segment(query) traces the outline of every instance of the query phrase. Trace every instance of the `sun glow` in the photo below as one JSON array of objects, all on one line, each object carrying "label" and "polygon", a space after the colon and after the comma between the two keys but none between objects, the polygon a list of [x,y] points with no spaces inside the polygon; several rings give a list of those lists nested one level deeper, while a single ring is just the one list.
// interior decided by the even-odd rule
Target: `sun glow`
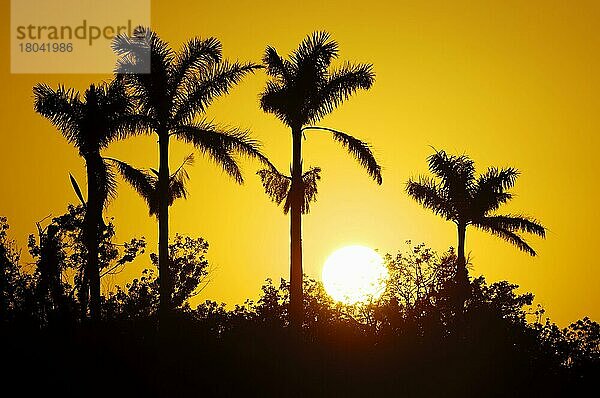
[{"label": "sun glow", "polygon": [[382,258],[377,252],[370,248],[362,246],[355,245],[341,248],[330,255],[325,262],[322,273],[322,279],[326,291],[334,300],[348,304],[363,303],[378,299],[385,290],[388,273]]}]

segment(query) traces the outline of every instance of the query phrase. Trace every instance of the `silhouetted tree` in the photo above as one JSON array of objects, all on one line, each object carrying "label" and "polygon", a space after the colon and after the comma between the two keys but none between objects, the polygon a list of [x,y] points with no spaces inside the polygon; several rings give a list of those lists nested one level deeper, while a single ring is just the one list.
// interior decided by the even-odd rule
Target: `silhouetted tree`
[{"label": "silhouetted tree", "polygon": [[[202,238],[193,238],[177,234],[169,246],[169,264],[174,283],[170,299],[175,308],[179,308],[185,311],[189,310],[187,301],[201,292],[204,287],[208,284],[209,264],[205,256],[208,250],[209,244]],[[160,281],[155,274],[153,269],[144,269],[141,276],[126,284],[124,288],[117,286],[116,291],[109,293],[105,303],[105,310],[109,319],[148,319],[158,312],[159,300]],[[150,256],[153,265],[158,267],[158,256],[152,252]]]},{"label": "silhouetted tree", "polygon": [[534,297],[532,293],[517,294],[515,291],[520,287],[516,284],[512,284],[506,281],[499,281],[488,285],[484,277],[480,276],[472,281],[471,286],[472,295],[468,303],[469,310],[473,311],[484,307],[487,311],[491,311],[496,317],[508,320],[516,324],[526,325],[526,317],[530,314],[529,310],[523,309],[532,305]]},{"label": "silhouetted tree", "polygon": [[9,226],[6,217],[0,217],[0,325],[4,325],[10,322],[14,322],[25,315],[29,317],[34,309],[34,297],[32,293],[32,287],[34,282],[33,278],[22,270],[20,263],[20,253],[14,240],[8,238],[7,233]]},{"label": "silhouetted tree", "polygon": [[[306,194],[307,190],[314,189],[314,182],[318,177],[319,169],[312,169],[304,175],[302,169],[302,138],[308,129],[330,132],[333,139],[341,143],[366,169],[370,176],[381,184],[381,168],[377,163],[368,144],[343,132],[324,127],[312,126],[360,89],[369,89],[375,80],[372,65],[345,63],[337,69],[330,69],[331,62],[338,56],[338,45],[326,32],[317,32],[303,40],[297,49],[290,54],[289,59],[282,58],[273,47],[267,47],[263,59],[267,73],[271,78],[261,95],[260,106],[265,112],[273,114],[292,130],[292,154],[291,177],[285,177],[280,173],[273,170],[264,172],[261,176],[267,192],[279,203],[287,196],[284,211],[290,210],[290,242],[291,246],[290,279],[290,322],[295,327],[302,325],[302,282],[303,278],[302,261],[301,217],[303,212],[307,212],[311,194]],[[279,181],[276,189],[270,181]]]},{"label": "silhouetted tree", "polygon": [[[176,234],[172,242],[169,246],[169,253],[170,265],[174,279],[171,301],[176,309],[186,304],[188,300],[197,295],[206,287],[209,282],[209,263],[205,256],[208,251],[209,243],[202,238],[193,238]],[[158,268],[158,257],[153,252],[150,257],[154,266]]]},{"label": "silhouetted tree", "polygon": [[[80,305],[81,319],[85,318],[86,295],[85,291],[87,286],[85,280],[87,252],[86,246],[85,225],[87,221],[85,207],[69,205],[67,213],[54,218],[45,228],[38,222],[38,238],[30,234],[29,241],[29,250],[36,263],[34,284],[38,293],[40,303],[45,305],[40,314],[40,319],[43,324],[47,323],[48,312],[45,307],[58,314],[58,303],[63,303],[62,320],[66,321],[65,315],[73,317],[75,306]],[[144,252],[145,240],[135,238],[121,244],[114,243],[115,229],[111,220],[101,230],[98,245],[99,273],[101,277],[122,271],[125,265],[133,261]]]},{"label": "silhouetted tree", "polygon": [[567,327],[562,329],[548,319],[544,324],[537,324],[538,337],[541,344],[545,346],[549,349],[556,355],[555,359],[562,366],[568,369],[577,378],[584,376],[595,378],[600,368],[600,324],[585,316],[584,318],[572,323]]},{"label": "silhouetted tree", "polygon": [[470,225],[501,238],[533,256],[537,253],[518,233],[525,232],[545,237],[545,228],[535,219],[522,215],[498,215],[494,212],[513,197],[509,191],[514,185],[519,173],[515,168],[500,169],[492,167],[478,177],[475,176],[474,162],[465,155],[457,156],[448,155],[443,151],[437,151],[428,157],[429,169],[439,181],[426,176],[421,176],[416,180],[410,179],[405,189],[409,195],[424,207],[456,224],[458,233],[457,260],[457,297],[461,303],[468,297],[468,274],[465,253],[465,241],[466,229]]},{"label": "silhouetted tree", "polygon": [[39,84],[34,87],[34,107],[37,112],[51,121],[69,142],[75,146],[85,161],[87,174],[87,201],[84,201],[79,188],[72,176],[71,179],[78,195],[86,207],[85,238],[87,254],[86,262],[87,266],[86,279],[89,284],[90,298],[90,314],[93,319],[98,318],[100,309],[100,269],[98,261],[98,244],[103,226],[102,212],[109,200],[117,191],[111,171],[100,154],[115,139],[122,137],[127,118],[131,117],[132,103],[125,91],[123,84],[119,79],[111,82],[98,85],[91,85],[84,94],[82,99],[77,91],[60,86],[55,90],[44,84]]},{"label": "silhouetted tree", "polygon": [[[185,43],[180,51],[176,52],[154,32],[146,28],[137,28],[132,38],[122,35],[116,37],[112,46],[120,57],[116,70],[139,102],[139,114],[132,126],[132,133],[156,133],[159,141],[159,167],[157,174],[159,239],[160,309],[163,319],[171,312],[172,304],[168,301],[172,293],[172,284],[168,262],[169,222],[168,215],[170,198],[169,143],[172,137],[193,145],[200,151],[209,156],[238,183],[244,182],[236,158],[236,153],[266,160],[258,149],[258,142],[250,138],[248,131],[231,128],[223,128],[204,119],[198,120],[215,98],[226,93],[246,75],[255,71],[259,66],[254,64],[222,61],[221,43],[215,38],[202,39],[194,38]],[[137,67],[149,61],[150,74],[135,73]]]},{"label": "silhouetted tree", "polygon": [[453,315],[449,310],[449,286],[455,278],[456,270],[456,256],[453,249],[439,255],[434,251],[423,244],[414,245],[408,240],[408,251],[399,251],[393,256],[386,253],[385,262],[389,273],[389,277],[386,283],[386,289],[380,300],[382,315],[394,333],[435,333],[445,329]]},{"label": "silhouetted tree", "polygon": [[37,223],[39,244],[37,246],[30,236],[30,252],[33,257],[37,259],[36,264],[37,283],[35,295],[37,299],[39,315],[38,315],[42,325],[61,325],[66,322],[71,311],[66,292],[67,288],[62,278],[65,267],[64,259],[66,254],[61,244],[58,227],[54,224],[49,224],[46,228],[42,227],[40,223]]},{"label": "silhouetted tree", "polygon": [[404,307],[413,308],[434,305],[436,299],[443,291],[448,283],[455,277],[456,255],[452,249],[440,256],[423,244],[413,245],[408,240],[409,249],[404,252],[399,250],[395,256],[386,253],[385,260],[389,274],[389,278],[386,283],[386,290],[383,296],[395,296]]}]

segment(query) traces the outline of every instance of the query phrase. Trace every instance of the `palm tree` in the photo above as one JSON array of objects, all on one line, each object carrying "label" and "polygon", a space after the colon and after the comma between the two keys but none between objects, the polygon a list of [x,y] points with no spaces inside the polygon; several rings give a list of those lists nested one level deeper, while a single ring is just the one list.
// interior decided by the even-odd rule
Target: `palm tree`
[{"label": "palm tree", "polygon": [[[252,63],[229,62],[222,60],[221,43],[215,38],[202,39],[194,38],[185,43],[180,51],[176,52],[154,32],[147,28],[137,28],[132,37],[121,35],[114,39],[113,48],[120,57],[116,71],[125,82],[132,94],[139,101],[139,111],[131,126],[131,133],[154,133],[158,136],[159,150],[159,167],[157,173],[157,209],[159,229],[159,256],[160,294],[159,317],[164,321],[171,312],[171,279],[168,266],[170,176],[169,169],[169,142],[171,137],[190,144],[211,158],[238,183],[244,182],[238,165],[236,155],[255,157],[268,164],[268,160],[259,152],[259,143],[250,137],[248,131],[218,126],[201,117],[215,98],[225,94],[246,75],[261,67]],[[135,73],[149,65],[151,73]]]},{"label": "palm tree", "polygon": [[456,224],[458,233],[457,262],[457,270],[456,281],[461,302],[469,296],[469,284],[465,253],[466,228],[471,225],[481,230],[501,238],[532,256],[537,254],[519,233],[524,232],[545,238],[545,228],[535,219],[522,215],[499,215],[495,213],[501,205],[511,200],[513,196],[509,191],[514,185],[519,174],[517,170],[511,167],[502,169],[491,167],[484,173],[475,178],[474,162],[465,155],[457,156],[448,155],[443,151],[437,151],[428,157],[429,169],[438,180],[423,175],[416,180],[410,179],[405,189],[409,195],[424,207]]},{"label": "palm tree", "polygon": [[267,47],[263,59],[267,73],[271,77],[260,97],[260,105],[263,111],[273,114],[292,130],[292,155],[291,176],[289,180],[289,198],[286,205],[290,212],[291,261],[290,268],[290,322],[293,327],[302,325],[302,307],[303,303],[302,280],[303,275],[302,263],[301,219],[305,202],[305,187],[302,169],[302,138],[307,130],[317,130],[330,133],[333,139],[341,143],[360,163],[377,183],[382,184],[381,171],[368,144],[341,131],[313,125],[341,104],[359,89],[369,89],[374,81],[373,67],[369,64],[357,64],[345,63],[337,69],[330,69],[331,63],[338,55],[338,44],[325,32],[317,32],[302,41],[298,48],[289,55],[288,59],[282,58],[273,47]]},{"label": "palm tree", "polygon": [[[90,315],[93,320],[100,316],[100,268],[98,256],[98,247],[101,230],[104,223],[102,217],[103,209],[116,192],[114,179],[109,167],[101,155],[101,151],[107,147],[112,141],[121,137],[123,132],[123,126],[134,108],[121,81],[115,80],[109,83],[89,86],[81,99],[79,92],[60,86],[55,90],[44,84],[39,84],[34,87],[34,110],[48,119],[78,151],[85,161],[87,174],[87,203],[83,198],[75,180],[71,178],[77,193],[86,208],[84,238],[87,253],[85,279],[89,285]],[[85,283],[82,287],[82,297],[87,297]],[[87,299],[82,301],[84,314]]]}]

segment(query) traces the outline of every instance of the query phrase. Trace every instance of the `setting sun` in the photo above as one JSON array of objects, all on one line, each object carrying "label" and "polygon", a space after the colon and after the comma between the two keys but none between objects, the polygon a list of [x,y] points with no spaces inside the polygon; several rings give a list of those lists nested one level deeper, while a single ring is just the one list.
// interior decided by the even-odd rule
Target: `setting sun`
[{"label": "setting sun", "polygon": [[379,298],[384,291],[388,274],[382,258],[377,252],[370,248],[362,246],[355,245],[341,248],[330,255],[323,266],[322,278],[326,291],[334,300],[348,304],[353,304],[370,301]]}]

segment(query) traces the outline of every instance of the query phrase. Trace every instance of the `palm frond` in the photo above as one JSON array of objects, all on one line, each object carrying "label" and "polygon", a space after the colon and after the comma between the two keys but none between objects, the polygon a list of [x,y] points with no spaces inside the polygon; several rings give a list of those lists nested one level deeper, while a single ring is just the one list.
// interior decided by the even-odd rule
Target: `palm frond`
[{"label": "palm frond", "polygon": [[456,218],[455,209],[453,208],[451,200],[447,197],[444,188],[431,179],[425,176],[420,176],[418,181],[411,179],[407,182],[406,191],[411,197],[425,208],[432,210],[434,214],[443,216],[448,220],[455,220]]},{"label": "palm frond", "polygon": [[[127,92],[126,87],[122,79],[114,79],[107,83],[102,83],[96,86],[95,87],[98,100],[99,109],[101,109],[103,114],[102,118],[107,119],[107,132],[106,134],[110,136],[113,132],[114,121],[121,116],[128,116],[134,113],[135,106],[134,102]],[[86,91],[86,97],[89,91],[90,90]],[[90,88],[95,86],[93,84]]]},{"label": "palm frond", "polygon": [[113,127],[114,131],[114,139],[124,139],[132,136],[141,135],[148,135],[153,133],[158,127],[154,118],[140,114],[125,114],[115,118]]},{"label": "palm frond", "polygon": [[123,75],[136,74],[142,70],[146,70],[149,66],[149,61],[146,57],[150,50],[150,42],[144,37],[135,36],[130,37],[124,34],[116,35],[111,44],[112,49],[118,56],[114,72],[119,75]]},{"label": "palm frond", "polygon": [[372,64],[351,64],[347,62],[340,68],[333,71],[327,79],[326,83],[320,88],[312,105],[310,106],[309,123],[314,123],[331,112],[340,105],[352,95],[360,89],[366,90],[372,87],[375,80],[375,76]]},{"label": "palm frond", "polygon": [[494,226],[505,230],[512,231],[524,232],[536,235],[545,238],[546,230],[544,226],[538,221],[532,218],[522,215],[494,215],[485,217],[475,222],[479,223],[483,222],[485,225]]},{"label": "palm frond", "polygon": [[241,81],[244,76],[262,67],[253,63],[244,63],[223,61],[219,63],[210,65],[204,74],[202,79],[195,79],[190,81],[179,90],[176,95],[174,104],[175,112],[174,120],[178,123],[188,123],[199,113],[204,113],[213,100],[222,95],[227,94],[232,87]]},{"label": "palm frond", "polygon": [[236,155],[241,155],[256,158],[270,167],[272,166],[266,157],[259,150],[260,145],[259,142],[251,138],[248,131],[231,128],[223,128],[208,122],[203,121],[187,125],[182,125],[173,129],[175,136],[180,139],[195,146],[200,151],[204,154],[208,154],[215,162],[221,166],[224,171],[235,179],[239,183],[243,183],[243,178],[237,162]]},{"label": "palm frond", "polygon": [[185,142],[190,143],[202,153],[209,156],[214,162],[220,166],[222,170],[233,178],[238,183],[243,183],[243,177],[237,161],[231,148],[225,143],[223,138],[220,133],[212,130],[206,130],[198,128],[195,126],[182,126],[175,133],[177,137]]},{"label": "palm frond", "polygon": [[484,231],[501,238],[511,244],[515,246],[522,251],[526,252],[532,256],[536,256],[535,250],[519,235],[513,231],[503,228],[494,223],[487,223],[484,219],[472,225]]},{"label": "palm frond", "polygon": [[113,163],[122,177],[146,202],[149,208],[150,216],[158,213],[158,207],[156,197],[156,191],[158,178],[146,171],[138,169],[122,161],[111,158],[104,158],[108,161]]},{"label": "palm frond", "polygon": [[472,210],[472,201],[474,182],[474,162],[465,155],[458,156],[448,155],[445,151],[441,150],[436,152],[428,157],[429,170],[441,180],[441,184],[447,193],[447,197],[452,201],[457,213],[463,218]]},{"label": "palm frond", "polygon": [[71,173],[69,173],[70,181],[75,192],[81,203],[84,208],[86,208],[87,204],[86,200],[84,198],[81,190],[76,180]]},{"label": "palm frond", "polygon": [[303,203],[301,209],[302,214],[306,214],[310,212],[310,203],[315,202],[318,191],[317,187],[317,183],[320,179],[321,168],[317,167],[312,167],[307,171],[303,174],[302,178],[303,198]]},{"label": "palm frond", "polygon": [[291,82],[292,78],[291,64],[285,60],[277,53],[276,49],[268,45],[263,56],[262,61],[266,68],[266,73],[270,76],[281,80],[283,84]]},{"label": "palm frond", "polygon": [[[262,169],[257,172],[261,179],[262,184],[268,196],[278,205],[284,202],[283,209],[284,214],[287,214],[291,208],[291,190],[292,178],[281,173],[272,167],[271,169]],[[310,203],[315,202],[318,191],[317,186],[317,182],[321,179],[320,175],[321,169],[317,167],[312,167],[302,175],[301,187],[303,200],[302,199],[301,210],[302,214],[307,214],[310,210]]]},{"label": "palm frond", "polygon": [[105,121],[104,123],[96,123],[96,127],[102,126],[101,137],[101,147],[105,147],[111,142],[118,139],[123,139],[133,135],[144,134],[149,134],[155,127],[154,120],[145,115],[141,114],[137,112],[137,104],[134,98],[127,92],[127,88],[124,80],[116,78],[107,84],[100,85],[96,90],[102,94],[99,97],[101,105],[99,111]]},{"label": "palm frond", "polygon": [[69,142],[80,148],[84,145],[85,138],[80,133],[80,124],[83,117],[82,103],[79,97],[79,93],[73,89],[66,89],[63,85],[54,90],[46,84],[38,84],[33,88],[34,98],[34,107],[35,111],[49,120],[64,136]]},{"label": "palm frond", "polygon": [[171,176],[169,183],[169,194],[168,203],[170,207],[176,199],[183,198],[187,198],[188,194],[186,184],[189,179],[189,175],[185,169],[180,169],[179,172]]},{"label": "palm frond", "polygon": [[460,185],[467,186],[473,183],[475,170],[474,167],[474,162],[465,155],[458,156],[448,155],[445,151],[441,150],[436,152],[428,157],[429,168],[431,172],[441,179],[445,185],[452,189],[452,185]]},{"label": "palm frond", "polygon": [[334,140],[341,143],[344,148],[365,168],[367,172],[378,184],[382,184],[381,167],[376,160],[369,144],[345,133],[335,130],[329,128],[313,126],[304,127],[303,130],[310,129],[327,131],[331,133]]},{"label": "palm frond", "polygon": [[316,73],[314,72],[325,70],[338,55],[339,48],[337,42],[330,39],[329,33],[322,31],[318,31],[304,38],[298,48],[291,53],[290,58],[295,65],[299,73],[305,74]]},{"label": "palm frond", "polygon": [[497,210],[503,204],[512,199],[513,195],[506,191],[514,186],[519,173],[516,169],[512,168],[501,169],[490,167],[486,172],[477,178],[473,191],[473,211],[475,217],[486,215],[488,212]]},{"label": "palm frond", "polygon": [[170,176],[169,189],[169,207],[176,199],[183,198],[187,198],[188,194],[186,184],[189,180],[189,175],[186,169],[186,166],[190,166],[194,164],[194,154],[190,153],[184,160],[177,170]]},{"label": "palm frond", "polygon": [[475,193],[472,201],[471,218],[475,219],[484,216],[490,212],[498,210],[502,204],[509,202],[513,197],[512,193],[506,192],[480,191]]},{"label": "palm frond", "polygon": [[290,92],[290,88],[284,84],[274,81],[268,81],[264,90],[260,95],[260,107],[264,112],[273,114],[287,126],[292,126],[294,122],[300,119],[296,98]]},{"label": "palm frond", "polygon": [[175,172],[171,174],[171,178],[175,177],[178,173],[186,172],[185,171],[185,167],[194,165],[195,160],[194,153],[190,153],[184,160],[182,163]]},{"label": "palm frond", "polygon": [[[262,169],[257,172],[261,180],[261,182],[265,191],[272,201],[279,205],[287,198],[290,190],[291,182],[291,178],[284,175],[275,169]],[[287,211],[284,207],[284,212],[287,213]]]},{"label": "palm frond", "polygon": [[520,173],[517,169],[511,167],[507,168],[499,169],[495,167],[489,167],[487,171],[480,176],[477,181],[479,186],[488,186],[493,189],[500,190],[507,190],[513,188]]},{"label": "palm frond", "polygon": [[180,51],[176,55],[171,70],[170,85],[174,87],[179,87],[186,78],[200,69],[207,68],[210,64],[221,62],[222,50],[222,46],[219,40],[213,37],[205,39],[194,37],[184,44]]}]

